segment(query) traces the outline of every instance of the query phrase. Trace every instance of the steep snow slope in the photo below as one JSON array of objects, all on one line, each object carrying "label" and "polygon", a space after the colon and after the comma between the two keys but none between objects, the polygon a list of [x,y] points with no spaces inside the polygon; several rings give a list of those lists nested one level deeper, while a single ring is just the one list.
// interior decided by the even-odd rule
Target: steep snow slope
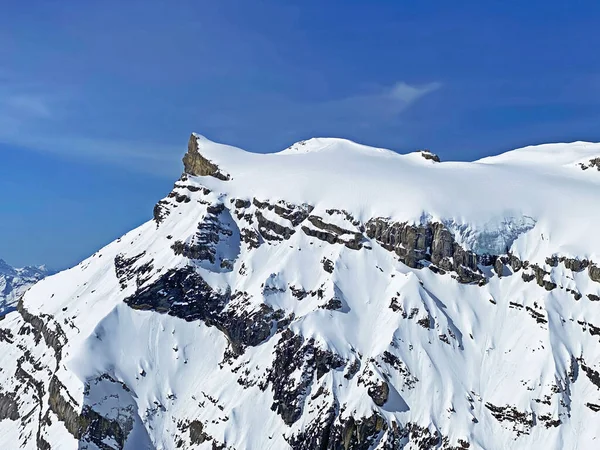
[{"label": "steep snow slope", "polygon": [[48,272],[44,266],[35,267],[29,266],[22,268],[14,268],[7,264],[4,260],[0,259],[0,316],[14,309],[17,301],[30,286],[44,277]]},{"label": "steep snow slope", "polygon": [[472,449],[597,448],[600,408],[600,238],[594,225],[600,216],[600,175],[589,162],[600,156],[600,145],[579,143],[523,149],[472,163],[438,162],[420,153],[403,155],[338,139],[310,139],[274,155],[251,154],[192,134],[184,161],[186,171],[169,195],[155,206],[154,219],[118,239],[75,267],[35,284],[0,325],[0,448],[174,449],[178,448],[301,449],[468,448]]}]

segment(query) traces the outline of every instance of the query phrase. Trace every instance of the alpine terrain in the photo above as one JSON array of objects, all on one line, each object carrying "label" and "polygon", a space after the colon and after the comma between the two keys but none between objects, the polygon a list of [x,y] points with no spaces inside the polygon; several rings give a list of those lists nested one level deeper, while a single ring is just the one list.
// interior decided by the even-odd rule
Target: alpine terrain
[{"label": "alpine terrain", "polygon": [[473,162],[443,162],[430,151],[401,154],[340,139],[309,139],[275,154],[254,154],[192,134],[183,162],[185,171],[170,193],[155,205],[153,219],[116,240],[75,267],[39,281],[22,296],[16,308],[0,321],[0,449],[254,449],[598,449],[600,438],[600,145],[582,142],[528,147]]},{"label": "alpine terrain", "polygon": [[22,268],[14,268],[7,264],[4,260],[0,259],[0,314],[4,314],[12,310],[16,309],[16,305],[17,301],[30,286],[41,279],[49,273],[44,266],[29,266]]}]

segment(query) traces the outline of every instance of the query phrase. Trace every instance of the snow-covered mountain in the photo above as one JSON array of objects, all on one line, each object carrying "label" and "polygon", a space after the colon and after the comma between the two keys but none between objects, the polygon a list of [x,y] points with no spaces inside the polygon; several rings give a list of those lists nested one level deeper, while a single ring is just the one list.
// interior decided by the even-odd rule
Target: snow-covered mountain
[{"label": "snow-covered mountain", "polygon": [[0,316],[5,314],[10,311],[15,309],[17,301],[29,287],[41,279],[49,273],[44,266],[29,266],[22,268],[14,268],[7,264],[4,260],[0,259]]},{"label": "snow-covered mountain", "polygon": [[600,440],[600,297],[600,164],[600,144],[578,143],[529,147],[470,163],[441,161],[428,151],[403,155],[338,139],[311,139],[274,154],[253,154],[192,134],[184,160],[185,172],[168,195],[156,204],[153,219],[118,239],[75,267],[45,279],[33,286],[0,324],[0,448],[49,449],[466,449],[596,449]]}]

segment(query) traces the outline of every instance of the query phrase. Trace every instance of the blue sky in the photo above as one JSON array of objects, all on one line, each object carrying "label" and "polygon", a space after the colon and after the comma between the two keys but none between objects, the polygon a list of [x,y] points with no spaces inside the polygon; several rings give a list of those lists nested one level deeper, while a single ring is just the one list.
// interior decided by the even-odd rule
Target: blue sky
[{"label": "blue sky", "polygon": [[191,131],[256,152],[278,151],[298,140],[315,136],[339,136],[404,152],[427,147],[449,160],[471,160],[520,146],[542,142],[584,140],[600,141],[600,60],[599,3],[590,1],[461,1],[256,1],[60,1],[3,2],[0,24],[0,257],[15,265],[45,263],[57,269],[72,265],[151,216],[153,204],[168,192],[181,171],[180,160]]}]

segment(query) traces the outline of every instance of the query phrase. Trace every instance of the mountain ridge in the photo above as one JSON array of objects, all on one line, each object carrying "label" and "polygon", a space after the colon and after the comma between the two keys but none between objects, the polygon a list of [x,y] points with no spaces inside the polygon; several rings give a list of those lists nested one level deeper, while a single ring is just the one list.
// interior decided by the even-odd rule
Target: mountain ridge
[{"label": "mountain ridge", "polygon": [[[592,210],[586,212],[588,217],[600,217],[600,212],[594,204],[595,195],[600,179],[593,170],[585,171],[580,166],[581,161],[592,160],[600,155],[600,144],[583,143],[530,146],[504,153],[510,158],[500,155],[473,162],[434,162],[425,158],[418,152],[402,155],[389,150],[361,151],[366,146],[341,139],[327,139],[328,152],[289,153],[253,154],[234,147],[214,143],[203,136],[198,142],[198,151],[234,179],[224,185],[217,181],[215,187],[230,191],[231,195],[242,197],[245,186],[253,186],[255,193],[265,198],[272,197],[274,192],[282,198],[299,203],[306,201],[314,205],[327,202],[344,209],[365,220],[376,215],[388,216],[392,219],[419,223],[424,216],[431,216],[434,220],[455,222],[458,226],[495,227],[507,217],[520,221],[525,217],[547,216],[553,222],[559,222],[566,216],[581,216],[581,210],[574,205],[571,211],[569,198],[578,197]],[[539,257],[540,261],[553,252],[567,253],[597,259],[600,254],[600,237],[591,227],[570,235],[584,234],[595,240],[578,249],[566,250],[574,245],[567,236],[557,240],[562,248],[543,249]],[[551,156],[561,151],[566,155],[549,173],[546,162],[531,168],[530,160],[536,149],[542,150],[542,156],[547,156],[547,148],[553,148]],[[566,229],[565,224],[551,223],[546,226],[555,230]],[[408,191],[409,197],[398,201],[397,191]],[[553,212],[552,204],[558,200],[564,211]],[[521,256],[526,259],[537,259],[524,248]],[[539,223],[539,240],[546,224]],[[577,226],[585,227],[586,220],[582,217]],[[506,195],[498,195],[497,189],[505,189]],[[213,187],[213,181],[208,178],[207,187]],[[341,188],[321,188],[336,184]],[[353,161],[348,161],[349,154],[356,156]],[[253,171],[247,167],[257,167],[261,169]]]}]

